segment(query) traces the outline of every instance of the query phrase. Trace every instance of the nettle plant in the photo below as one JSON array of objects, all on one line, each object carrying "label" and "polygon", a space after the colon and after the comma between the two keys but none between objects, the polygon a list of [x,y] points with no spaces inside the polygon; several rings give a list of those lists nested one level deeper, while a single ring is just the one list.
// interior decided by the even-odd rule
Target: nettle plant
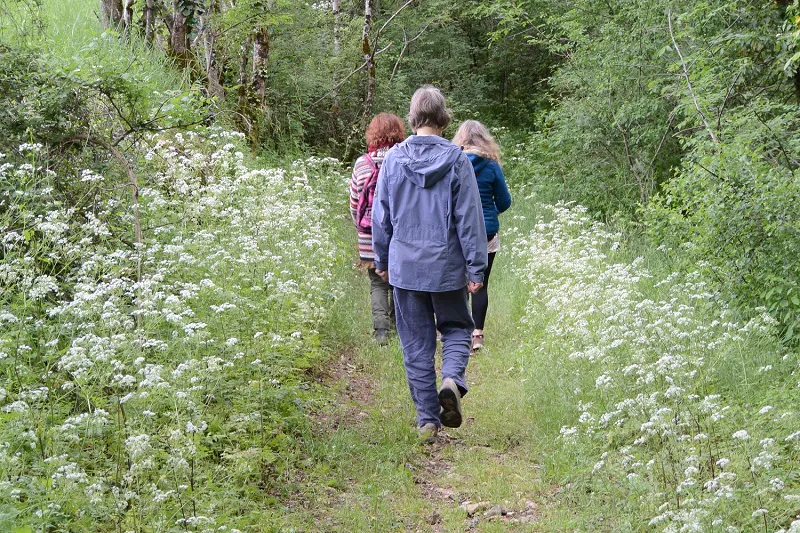
[{"label": "nettle plant", "polygon": [[[131,205],[128,189],[115,196],[104,176],[88,170],[76,177],[60,176],[36,165],[38,146],[23,146],[32,163],[0,165],[1,245],[0,288],[0,530],[28,524],[32,529],[231,530],[256,521],[291,468],[293,447],[304,428],[304,386],[298,377],[320,357],[318,325],[338,294],[332,269],[341,251],[331,237],[327,183],[344,181],[330,160],[311,159],[294,163],[287,169],[250,169],[241,151],[242,135],[213,129],[143,140],[138,210]],[[53,198],[62,180],[77,180],[96,201],[79,209]],[[137,218],[143,235],[139,244],[131,237]]]},{"label": "nettle plant", "polygon": [[523,322],[535,324],[545,320],[544,343],[533,347],[556,361],[572,396],[573,415],[565,415],[558,439],[560,452],[577,463],[579,475],[570,474],[572,489],[566,497],[592,500],[584,506],[602,516],[623,516],[633,524],[671,531],[799,531],[800,481],[796,466],[800,457],[800,381],[798,356],[781,348],[773,339],[776,321],[765,312],[742,325],[696,273],[659,275],[649,270],[643,257],[630,258],[621,236],[590,220],[582,207],[542,206],[543,215],[531,233],[512,232],[516,276],[526,284],[529,294]]}]

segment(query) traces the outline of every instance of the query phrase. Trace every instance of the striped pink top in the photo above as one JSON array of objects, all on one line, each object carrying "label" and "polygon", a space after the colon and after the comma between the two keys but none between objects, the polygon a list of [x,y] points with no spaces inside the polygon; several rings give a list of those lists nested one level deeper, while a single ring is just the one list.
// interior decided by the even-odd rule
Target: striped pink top
[{"label": "striped pink top", "polygon": [[[363,186],[372,171],[372,167],[362,154],[355,162],[352,176],[350,184],[350,210],[352,218],[355,224],[358,202]],[[372,247],[372,235],[367,233],[358,232],[358,248],[359,256],[362,261],[374,261],[374,253]],[[376,166],[380,167],[390,147],[386,147],[369,153]]]}]

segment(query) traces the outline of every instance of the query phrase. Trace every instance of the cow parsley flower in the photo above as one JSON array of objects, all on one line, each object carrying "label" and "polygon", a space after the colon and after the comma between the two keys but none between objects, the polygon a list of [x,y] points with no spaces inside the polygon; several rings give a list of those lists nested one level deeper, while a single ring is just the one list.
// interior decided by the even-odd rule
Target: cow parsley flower
[{"label": "cow parsley flower", "polygon": [[733,432],[732,438],[738,440],[748,440],[750,436],[746,430],[739,430],[734,433]]}]

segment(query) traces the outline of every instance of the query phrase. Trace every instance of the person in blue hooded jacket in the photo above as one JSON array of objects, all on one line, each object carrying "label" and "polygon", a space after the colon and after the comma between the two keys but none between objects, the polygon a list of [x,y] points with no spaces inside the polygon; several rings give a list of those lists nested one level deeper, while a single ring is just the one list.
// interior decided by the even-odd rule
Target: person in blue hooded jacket
[{"label": "person in blue hooded jacket", "polygon": [[[469,311],[468,292],[475,294],[482,286],[488,261],[486,233],[477,182],[470,161],[460,148],[440,136],[452,119],[444,97],[436,87],[426,86],[417,90],[412,97],[408,120],[415,134],[389,151],[381,166],[372,212],[372,234],[376,273],[393,286],[397,331],[401,343],[409,389],[417,411],[417,421],[421,441],[433,442],[441,426],[458,427],[462,422],[461,399],[467,391],[465,374],[470,352],[474,323]],[[434,359],[438,329],[442,340],[442,383],[438,391]]]},{"label": "person in blue hooded jacket", "polygon": [[486,127],[478,121],[468,120],[460,126],[452,142],[461,147],[467,155],[473,166],[479,188],[488,242],[488,264],[484,277],[484,283],[481,290],[472,295],[472,314],[475,326],[472,336],[472,349],[476,351],[484,347],[484,326],[488,308],[488,283],[496,253],[500,245],[498,232],[500,227],[498,216],[511,206],[512,201],[500,163],[500,148]]}]

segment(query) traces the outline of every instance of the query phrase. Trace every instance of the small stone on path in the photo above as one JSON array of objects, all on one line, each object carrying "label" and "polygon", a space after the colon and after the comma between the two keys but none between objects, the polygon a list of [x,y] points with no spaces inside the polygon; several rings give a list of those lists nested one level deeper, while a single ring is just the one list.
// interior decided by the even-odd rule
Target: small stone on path
[{"label": "small stone on path", "polygon": [[441,487],[437,487],[432,490],[440,497],[446,499],[455,500],[455,491]]},{"label": "small stone on path", "polygon": [[472,516],[478,513],[486,510],[492,507],[491,502],[481,502],[473,503],[466,501],[461,504],[461,507],[467,512],[468,516]]},{"label": "small stone on path", "polygon": [[484,513],[484,516],[491,517],[496,517],[503,516],[507,514],[507,510],[506,510],[499,505],[493,505],[489,510]]}]

